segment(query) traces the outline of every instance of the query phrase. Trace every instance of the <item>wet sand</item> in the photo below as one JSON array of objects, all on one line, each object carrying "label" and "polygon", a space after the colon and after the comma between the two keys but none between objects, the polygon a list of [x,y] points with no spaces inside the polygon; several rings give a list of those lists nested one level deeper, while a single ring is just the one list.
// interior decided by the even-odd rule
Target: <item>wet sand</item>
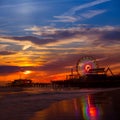
[{"label": "wet sand", "polygon": [[45,90],[37,90],[40,92],[33,92],[25,91],[2,95],[0,98],[0,120],[120,120],[119,113],[120,107],[119,103],[120,99],[120,89],[104,89],[84,90],[53,90],[55,91],[49,89]]},{"label": "wet sand", "polygon": [[29,120],[120,120],[120,103],[119,105],[120,97],[120,90],[117,90],[113,91],[101,92],[93,94],[89,94],[82,96],[78,98],[74,98],[69,100],[63,100],[63,101],[52,104],[50,107],[42,111],[36,112],[35,115]]}]

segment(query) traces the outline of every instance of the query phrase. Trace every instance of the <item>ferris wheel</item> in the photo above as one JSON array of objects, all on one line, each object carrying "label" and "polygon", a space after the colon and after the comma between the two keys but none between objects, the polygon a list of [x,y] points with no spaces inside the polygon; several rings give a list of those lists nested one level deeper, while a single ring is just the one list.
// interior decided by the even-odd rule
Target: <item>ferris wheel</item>
[{"label": "ferris wheel", "polygon": [[92,57],[85,56],[85,57],[80,58],[77,63],[76,68],[77,74],[80,75],[84,75],[88,74],[90,69],[97,69],[98,67],[98,65],[95,59]]}]

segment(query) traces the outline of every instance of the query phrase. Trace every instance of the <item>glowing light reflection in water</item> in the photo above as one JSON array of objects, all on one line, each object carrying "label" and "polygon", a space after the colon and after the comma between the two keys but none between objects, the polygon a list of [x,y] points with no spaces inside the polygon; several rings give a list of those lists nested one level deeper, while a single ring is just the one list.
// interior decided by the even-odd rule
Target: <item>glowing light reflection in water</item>
[{"label": "glowing light reflection in water", "polygon": [[84,120],[99,120],[101,115],[101,113],[102,113],[100,108],[102,108],[100,106],[96,105],[93,103],[92,102],[92,98],[91,97],[93,96],[88,95],[87,97],[83,97],[82,100],[82,108],[83,116]]},{"label": "glowing light reflection in water", "polygon": [[[63,101],[52,104],[50,107],[45,110],[37,112],[30,120],[108,120],[119,120],[119,109],[114,110],[113,106],[117,106],[117,108],[119,103],[120,102],[116,103],[111,102],[114,101],[114,97],[111,97],[111,94],[102,93],[98,93],[98,94],[91,95],[87,95],[79,98],[75,98],[70,100],[63,100]],[[115,100],[118,99],[117,101],[119,100],[117,94]],[[113,93],[112,96],[114,95]]]}]

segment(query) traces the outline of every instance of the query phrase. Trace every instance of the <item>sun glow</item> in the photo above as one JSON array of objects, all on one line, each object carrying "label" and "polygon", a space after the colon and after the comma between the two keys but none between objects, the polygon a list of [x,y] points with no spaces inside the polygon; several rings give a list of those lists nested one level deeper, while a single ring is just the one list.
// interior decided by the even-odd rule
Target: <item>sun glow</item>
[{"label": "sun glow", "polygon": [[23,72],[25,75],[26,73],[26,75],[31,73],[31,71],[27,70]]}]

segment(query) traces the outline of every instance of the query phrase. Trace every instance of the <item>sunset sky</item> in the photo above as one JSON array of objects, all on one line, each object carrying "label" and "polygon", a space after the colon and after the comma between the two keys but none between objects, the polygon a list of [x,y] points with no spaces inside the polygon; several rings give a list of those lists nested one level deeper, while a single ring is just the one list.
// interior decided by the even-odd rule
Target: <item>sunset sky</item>
[{"label": "sunset sky", "polygon": [[59,79],[65,79],[65,75],[69,74],[71,68],[75,69],[76,64],[78,60],[83,56],[91,56],[95,58],[98,62],[99,66],[104,67],[110,67],[115,74],[120,73],[120,10],[120,0],[0,0],[0,81],[7,81],[17,79],[21,76],[23,78],[29,78],[35,81],[40,82],[48,82],[52,80]]}]

